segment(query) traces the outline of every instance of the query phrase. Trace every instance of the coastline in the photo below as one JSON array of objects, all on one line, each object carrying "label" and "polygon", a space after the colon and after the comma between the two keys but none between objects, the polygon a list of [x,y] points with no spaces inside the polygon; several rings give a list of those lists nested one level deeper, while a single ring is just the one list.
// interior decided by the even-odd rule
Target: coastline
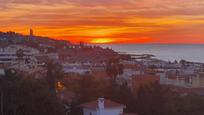
[{"label": "coastline", "polygon": [[204,45],[202,44],[181,44],[183,45],[177,44],[100,44],[98,45],[104,48],[109,48],[114,50],[115,51],[120,53],[120,52],[128,54],[141,55],[146,54],[151,55],[155,55],[156,58],[162,60],[169,61],[173,61],[178,60],[176,61],[185,60],[193,62],[199,62],[204,63],[204,56],[202,52],[204,51]]}]

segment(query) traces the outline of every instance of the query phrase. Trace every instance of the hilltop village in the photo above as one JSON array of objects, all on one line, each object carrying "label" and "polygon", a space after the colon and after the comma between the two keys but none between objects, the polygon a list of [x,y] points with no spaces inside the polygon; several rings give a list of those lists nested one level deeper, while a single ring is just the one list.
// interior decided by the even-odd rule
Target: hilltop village
[{"label": "hilltop village", "polygon": [[[116,52],[109,48],[104,48],[94,45],[88,45],[82,42],[78,44],[73,44],[67,41],[57,40],[45,37],[36,36],[33,34],[33,30],[30,30],[30,35],[25,36],[14,32],[0,32],[0,76],[5,76],[7,70],[14,70],[18,73],[27,76],[31,76],[35,79],[44,79],[49,70],[49,67],[55,67],[59,66],[63,74],[59,74],[64,77],[57,81],[55,81],[57,88],[55,92],[58,98],[66,102],[65,107],[69,110],[71,102],[75,101],[78,94],[70,84],[80,80],[84,80],[88,76],[93,76],[89,79],[93,78],[101,82],[110,80],[119,86],[125,86],[132,92],[133,92],[143,86],[157,82],[161,85],[172,87],[174,91],[182,95],[187,95],[195,93],[204,97],[204,64],[202,63],[191,62],[183,60],[171,62],[160,60],[154,57],[154,55],[148,54],[134,55]],[[83,115],[137,115],[131,111],[122,112],[126,107],[126,105],[113,102],[116,100],[109,100],[99,96],[98,99],[92,101],[87,99],[88,103],[82,104],[86,101],[84,100],[80,102],[83,109]],[[66,111],[67,115],[71,111]]]}]

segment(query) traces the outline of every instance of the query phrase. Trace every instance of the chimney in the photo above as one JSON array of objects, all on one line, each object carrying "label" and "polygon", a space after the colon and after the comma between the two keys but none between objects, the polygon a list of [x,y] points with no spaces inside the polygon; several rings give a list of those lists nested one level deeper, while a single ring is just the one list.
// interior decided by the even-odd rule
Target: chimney
[{"label": "chimney", "polygon": [[104,109],[104,103],[105,99],[103,98],[99,98],[98,101],[98,105],[99,109]]}]

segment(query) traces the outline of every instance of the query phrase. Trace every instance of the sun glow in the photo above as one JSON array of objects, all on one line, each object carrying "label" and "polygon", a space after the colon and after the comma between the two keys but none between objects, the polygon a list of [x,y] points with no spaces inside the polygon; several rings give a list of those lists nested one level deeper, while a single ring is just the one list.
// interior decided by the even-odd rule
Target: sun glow
[{"label": "sun glow", "polygon": [[110,38],[96,38],[92,40],[89,42],[94,43],[100,43],[98,44],[103,43],[109,43],[114,42],[114,40]]},{"label": "sun glow", "polygon": [[[204,43],[203,24],[204,26],[204,4],[203,0],[141,0],[141,2],[135,2],[135,0],[93,0],[89,4],[88,0],[58,0],[60,1],[52,0],[0,0],[5,2],[0,3],[0,32],[14,31],[23,34],[29,34],[27,29],[32,28],[34,31],[34,35],[48,37],[60,40],[67,40],[74,43],[77,43],[81,41],[87,43],[180,43],[190,44],[199,43]],[[71,13],[64,13],[69,12]]]}]

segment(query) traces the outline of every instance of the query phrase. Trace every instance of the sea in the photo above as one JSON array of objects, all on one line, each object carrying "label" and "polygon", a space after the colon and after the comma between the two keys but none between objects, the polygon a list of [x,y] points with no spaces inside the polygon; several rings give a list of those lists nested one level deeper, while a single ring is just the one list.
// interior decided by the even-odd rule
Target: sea
[{"label": "sea", "polygon": [[199,62],[204,63],[204,44],[101,44],[100,46],[104,48],[110,48],[120,53],[135,54],[151,54],[155,56],[156,56],[157,59],[159,59],[167,61],[175,61],[175,60],[179,61],[183,59],[184,60],[194,62]]}]

